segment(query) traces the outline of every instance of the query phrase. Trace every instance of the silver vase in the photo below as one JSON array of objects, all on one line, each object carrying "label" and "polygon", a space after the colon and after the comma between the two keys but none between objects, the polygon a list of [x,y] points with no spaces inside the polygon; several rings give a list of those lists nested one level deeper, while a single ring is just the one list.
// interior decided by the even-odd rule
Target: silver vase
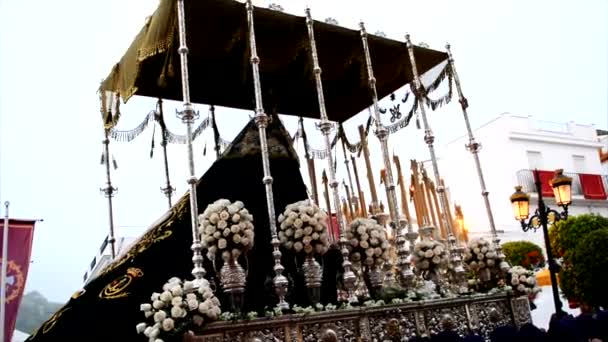
[{"label": "silver vase", "polygon": [[308,253],[305,258],[302,268],[309,297],[310,301],[314,306],[320,302],[321,292],[321,288],[323,277],[323,273],[322,268],[318,262],[317,262],[312,253]]},{"label": "silver vase", "polygon": [[374,299],[380,299],[382,296],[383,277],[383,273],[378,265],[374,264],[374,265],[367,268],[367,274],[369,278],[372,291],[372,295]]},{"label": "silver vase", "polygon": [[220,279],[224,293],[229,297],[231,309],[234,312],[241,312],[244,304],[244,298],[247,274],[243,268],[238,262],[236,258],[231,257],[229,260],[225,261],[220,271]]},{"label": "silver vase", "polygon": [[365,282],[364,274],[362,266],[360,261],[355,261],[357,262],[352,262],[352,270],[355,275],[355,285],[354,289],[356,297],[366,299],[370,297],[368,288]]}]

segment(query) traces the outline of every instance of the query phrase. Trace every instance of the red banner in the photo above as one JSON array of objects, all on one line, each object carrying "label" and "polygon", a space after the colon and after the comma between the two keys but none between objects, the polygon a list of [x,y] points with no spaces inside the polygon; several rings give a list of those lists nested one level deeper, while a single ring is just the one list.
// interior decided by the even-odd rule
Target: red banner
[{"label": "red banner", "polygon": [[[9,219],[8,242],[8,257],[6,287],[5,324],[5,341],[11,341],[15,327],[18,311],[23,294],[29,268],[35,220],[21,220]],[[1,258],[1,250],[3,242],[4,219],[0,219],[0,263],[4,262]]]},{"label": "red banner", "polygon": [[602,200],[608,199],[606,193],[601,175],[593,174],[579,174],[579,177],[584,195],[585,199]]},{"label": "red banner", "polygon": [[553,187],[552,189],[551,180],[554,178],[555,174],[553,171],[543,171],[539,170],[539,176],[541,184],[542,196],[546,197],[550,197],[553,198],[554,196]]}]

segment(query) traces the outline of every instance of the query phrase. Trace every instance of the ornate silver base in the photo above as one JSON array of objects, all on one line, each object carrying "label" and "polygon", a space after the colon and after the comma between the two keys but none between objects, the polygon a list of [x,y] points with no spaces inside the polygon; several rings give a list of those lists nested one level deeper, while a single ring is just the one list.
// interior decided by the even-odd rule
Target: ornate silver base
[{"label": "ornate silver base", "polygon": [[415,336],[429,336],[446,329],[452,330],[463,336],[474,331],[489,341],[489,335],[496,327],[510,324],[518,327],[531,322],[529,303],[527,297],[522,297],[511,299],[504,294],[491,296],[477,296],[409,303],[305,314],[289,315],[270,320],[262,318],[249,321],[235,322],[215,322],[196,332],[198,336],[187,336],[186,341],[193,342],[238,342],[261,341],[284,341],[288,342],[309,341],[402,341],[410,339]]},{"label": "ornate silver base", "polygon": [[314,305],[320,302],[321,294],[321,288],[323,276],[322,267],[316,260],[312,254],[307,254],[304,262],[302,266],[302,270],[304,275],[305,283],[308,290],[309,298],[313,305]]},{"label": "ornate silver base", "polygon": [[246,284],[246,273],[245,271],[235,258],[231,258],[225,262],[220,271],[220,278],[222,285],[223,291],[227,294],[230,299],[230,305],[233,312],[241,312],[244,302],[244,295]]}]

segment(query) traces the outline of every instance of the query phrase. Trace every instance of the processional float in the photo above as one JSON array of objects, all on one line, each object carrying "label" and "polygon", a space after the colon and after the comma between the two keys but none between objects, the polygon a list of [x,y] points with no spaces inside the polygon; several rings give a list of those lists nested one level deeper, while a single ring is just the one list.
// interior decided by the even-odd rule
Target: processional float
[{"label": "processional float", "polygon": [[[413,45],[408,34],[403,42],[368,34],[363,23],[357,31],[313,20],[309,9],[300,17],[240,2],[221,0],[192,1],[164,0],[101,87],[104,128],[104,162],[106,169],[111,244],[114,256],[114,231],[109,140],[131,140],[150,122],[158,122],[161,128],[166,184],[161,190],[168,200],[171,211],[58,312],[30,339],[34,341],[60,336],[76,337],[79,328],[72,327],[78,301],[97,300],[121,312],[99,318],[100,324],[133,324],[121,334],[159,342],[186,338],[192,341],[323,341],[400,340],[452,330],[459,334],[478,333],[487,338],[492,328],[504,324],[521,325],[530,321],[528,298],[505,285],[511,277],[496,235],[478,154],[479,148],[468,123],[467,106],[448,46],[448,54]],[[450,101],[454,80],[471,142],[467,146],[474,156],[490,223],[492,244],[476,240],[466,244],[456,227],[435,153],[433,132],[425,108],[434,109]],[[421,116],[434,179],[427,177],[424,167],[412,160],[409,188],[398,157],[389,155],[389,137],[408,124],[414,115]],[[189,192],[173,206],[166,145],[172,141],[186,144]],[[119,103],[135,95],[159,98],[159,106],[140,126],[128,132],[116,130],[120,116]],[[253,119],[230,145],[223,141],[216,130],[215,110],[219,106],[253,110]],[[195,171],[193,140],[210,125],[214,126],[217,163],[199,180]],[[183,264],[164,263],[167,267],[148,267],[154,255],[164,255],[162,244],[184,245],[183,229],[189,229],[192,269],[188,275]],[[287,134],[280,121],[278,113],[316,119],[324,141],[323,149],[311,152],[301,120],[296,135]],[[373,131],[380,143],[383,165],[380,179],[385,188],[388,217],[386,226],[380,223],[384,213],[376,189],[366,136]],[[307,197],[300,174],[295,178],[282,166],[294,168],[293,140],[304,137],[308,172],[312,189],[312,200]],[[383,124],[380,100],[410,84],[402,103],[413,97],[412,109],[404,117],[397,106],[391,109],[391,125]],[[187,126],[184,137],[169,132],[164,122],[162,99],[182,101],[182,108],[175,114]],[[342,122],[367,109],[370,113],[367,126],[359,126],[360,143],[349,143]],[[321,210],[312,153],[326,160],[323,176],[327,214]],[[371,196],[368,209],[354,154],[363,154]],[[346,197],[341,198],[334,147],[341,143],[347,177],[342,182]],[[233,190],[228,174],[247,176],[260,175],[263,191],[257,181]],[[448,79],[449,93],[434,101],[427,95]],[[194,127],[199,115],[194,103],[210,104],[210,116]],[[425,86],[420,75],[442,68],[435,80]],[[332,221],[337,225],[337,241],[332,241]],[[239,163],[258,166],[234,170]],[[266,201],[252,199],[263,192]],[[349,161],[356,180],[353,184]],[[188,255],[180,249],[179,258]],[[471,276],[465,280],[465,267]]]}]

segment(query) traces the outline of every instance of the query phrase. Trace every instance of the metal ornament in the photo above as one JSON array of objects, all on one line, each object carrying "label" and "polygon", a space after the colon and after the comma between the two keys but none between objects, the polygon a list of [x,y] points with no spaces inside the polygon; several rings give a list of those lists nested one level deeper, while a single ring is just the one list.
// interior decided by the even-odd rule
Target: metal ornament
[{"label": "metal ornament", "polygon": [[344,267],[343,282],[348,294],[348,302],[353,303],[359,302],[353,292],[355,284],[356,277],[351,268],[351,263],[349,259],[349,252],[347,248],[348,241],[346,239],[344,218],[340,209],[340,198],[338,190],[338,182],[336,179],[336,174],[333,156],[331,152],[331,147],[330,132],[333,125],[329,122],[326,110],[321,75],[322,70],[319,65],[315,38],[314,33],[313,22],[309,8],[306,8],[306,20],[313,63],[313,69],[317,91],[321,120],[319,127],[324,137],[329,173],[329,184],[332,189],[333,200],[336,211],[337,224],[339,229],[341,253],[343,257],[343,269]]},{"label": "metal ornament", "polygon": [[189,75],[188,68],[188,54],[189,52],[186,41],[186,34],[184,4],[184,0],[177,0],[177,6],[179,37],[179,45],[178,52],[180,56],[181,77],[182,87],[182,97],[183,101],[182,110],[176,113],[185,125],[187,129],[186,136],[186,140],[188,159],[189,173],[189,177],[187,181],[189,185],[189,195],[190,205],[191,223],[193,242],[190,249],[194,252],[192,260],[194,265],[192,272],[195,278],[196,286],[202,280],[206,272],[203,266],[202,247],[197,229],[198,229],[198,216],[197,193],[196,185],[197,181],[194,164],[193,147],[193,131],[192,126],[194,122],[199,116],[190,102]]},{"label": "metal ornament", "polygon": [[225,261],[220,271],[220,278],[223,290],[228,296],[230,300],[230,305],[233,312],[241,312],[244,302],[244,298],[247,274],[243,268],[234,257],[231,257]]},{"label": "metal ornament", "polygon": [[423,102],[422,92],[424,91],[422,85],[417,69],[413,46],[410,39],[410,35],[406,34],[405,38],[413,73],[416,94],[416,101],[420,101],[419,111],[422,117],[425,133],[424,139],[428,147],[432,163],[433,170],[437,187],[437,193],[439,193],[441,210],[442,214],[448,234],[448,246],[451,256],[451,261],[454,273],[459,277],[464,276],[465,271],[462,265],[462,260],[456,248],[456,238],[454,237],[451,219],[445,216],[449,206],[444,186],[442,185],[434,146],[434,136],[427,118]]},{"label": "metal ornament", "polygon": [[321,265],[317,261],[314,257],[313,253],[308,253],[305,258],[302,268],[304,276],[306,286],[308,290],[311,303],[315,305],[320,302],[321,296],[321,288],[323,277],[323,273]]},{"label": "metal ornament", "polygon": [[279,248],[280,242],[277,235],[276,218],[272,185],[273,181],[270,170],[269,154],[266,131],[269,121],[268,115],[264,112],[262,98],[262,94],[259,67],[260,60],[257,54],[257,49],[255,36],[253,8],[252,1],[247,0],[246,5],[248,25],[249,27],[250,52],[251,53],[250,60],[253,74],[255,101],[256,106],[254,119],[259,131],[260,143],[264,175],[263,182],[265,185],[266,199],[267,203],[271,236],[271,243],[273,247],[274,268],[275,276],[273,279],[273,284],[279,300],[278,307],[282,309],[289,309],[289,304],[284,300],[287,293],[288,282],[287,278],[283,275],[284,269],[281,263],[281,253]]},{"label": "metal ornament", "polygon": [[[415,277],[414,273],[411,269],[411,262],[409,258],[410,254],[410,249],[406,248],[406,236],[413,232],[408,232],[405,236],[400,233],[396,239],[397,251],[397,266],[399,270],[399,278],[401,285],[405,288],[409,288],[413,285],[413,281]],[[408,226],[408,221],[402,218],[399,223],[402,231]],[[414,244],[411,240],[410,245],[411,250],[413,251]],[[417,237],[418,233],[413,233]]]},{"label": "metal ornament", "polygon": [[171,185],[170,180],[169,172],[168,155],[167,150],[168,138],[168,134],[166,126],[164,122],[164,116],[162,104],[162,100],[158,99],[158,113],[161,130],[162,138],[161,145],[163,153],[164,170],[166,183],[165,187],[161,187],[161,192],[167,197],[169,209],[172,207],[172,196],[176,189]]},{"label": "metal ornament", "polygon": [[506,257],[502,251],[499,238],[498,238],[494,219],[489,198],[488,199],[489,193],[487,190],[479,156],[479,152],[481,148],[481,143],[477,142],[473,134],[467,111],[468,105],[468,101],[463,94],[458,74],[455,67],[454,60],[450,47],[450,44],[446,44],[446,48],[448,56],[448,61],[450,68],[456,87],[459,98],[467,132],[469,138],[469,142],[466,146],[466,148],[473,156],[475,163],[482,194],[491,231],[492,236],[492,240],[498,256],[500,268],[504,273],[510,268],[508,264],[505,260]]},{"label": "metal ornament", "polygon": [[114,230],[113,202],[112,198],[118,189],[114,187],[113,188],[111,180],[110,158],[109,147],[109,130],[105,129],[105,138],[102,142],[104,146],[104,158],[106,173],[106,187],[99,189],[105,196],[108,200],[108,208],[109,228],[109,232],[108,241],[110,245],[112,259],[116,258],[116,251],[115,242],[116,242]]},{"label": "metal ornament", "polygon": [[389,132],[385,126],[381,123],[380,110],[378,103],[378,98],[376,86],[376,79],[373,72],[372,64],[366,30],[363,21],[360,24],[360,33],[364,50],[365,58],[366,62],[369,85],[371,91],[373,104],[373,112],[375,121],[376,129],[375,133],[381,144],[382,155],[386,174],[386,180],[385,184],[388,201],[389,213],[391,221],[390,224],[395,234],[393,245],[397,250],[396,241],[401,239],[404,231],[399,224],[399,218],[395,188],[391,162],[388,146],[388,138]]}]

